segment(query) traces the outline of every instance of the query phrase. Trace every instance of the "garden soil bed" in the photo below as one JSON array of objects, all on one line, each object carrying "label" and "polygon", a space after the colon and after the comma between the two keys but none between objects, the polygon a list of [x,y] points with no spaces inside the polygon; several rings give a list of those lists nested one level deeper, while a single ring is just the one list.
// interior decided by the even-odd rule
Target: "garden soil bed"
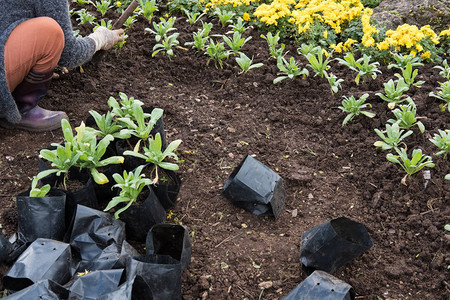
[{"label": "garden soil bed", "polygon": [[[155,42],[153,35],[143,31],[149,25],[142,19],[129,30],[127,44],[120,51],[112,50],[102,57],[73,70],[54,81],[50,91],[42,103],[43,108],[66,111],[74,128],[88,117],[88,110],[106,111],[108,98],[122,92],[141,100],[147,105],[163,108],[167,140],[183,139],[178,154],[183,161],[179,173],[183,183],[177,204],[168,222],[181,222],[190,230],[192,245],[192,262],[184,273],[182,290],[184,299],[281,299],[307,277],[299,262],[301,236],[306,230],[336,217],[345,216],[366,225],[374,243],[374,248],[333,274],[354,287],[358,299],[447,299],[449,295],[450,235],[442,229],[449,220],[450,184],[442,179],[450,170],[450,163],[441,156],[432,156],[437,166],[431,170],[432,178],[426,189],[422,173],[414,174],[404,187],[400,182],[404,174],[400,167],[387,161],[384,152],[372,145],[378,138],[373,129],[383,127],[392,115],[387,106],[375,93],[383,91],[383,83],[394,77],[394,71],[381,66],[383,74],[357,86],[354,82],[354,74],[333,61],[331,72],[345,80],[342,91],[335,95],[331,93],[326,79],[315,77],[288,79],[275,86],[272,82],[278,72],[275,61],[269,58],[267,44],[255,29],[248,31],[254,38],[243,48],[248,56],[266,65],[241,75],[233,58],[228,60],[222,69],[216,69],[203,54],[187,48],[175,48],[176,56],[170,59],[164,55],[151,56]],[[37,151],[63,139],[61,132],[35,133],[0,129],[0,205],[3,233],[8,237],[17,230],[17,217],[13,196],[29,188],[30,177],[37,173]],[[283,176],[287,196],[286,207],[278,219],[255,216],[232,205],[222,194],[222,187],[231,172],[248,153]],[[414,134],[405,140],[409,149],[420,148],[428,155],[438,151],[428,139],[439,129],[449,129],[449,111],[440,111],[438,99],[427,97],[444,80],[430,64],[420,68],[419,78],[427,82],[420,88],[413,87],[408,93],[414,100],[426,129],[423,135],[415,127]],[[370,93],[368,100],[377,116],[373,120],[361,115],[346,126],[341,125],[345,115],[338,109],[343,96],[359,95]],[[198,25],[190,25],[180,15],[174,26],[178,28],[180,45],[190,40]],[[213,33],[225,33],[215,21]],[[301,61],[294,47],[286,47]],[[3,275],[10,266],[2,266],[0,270]]]}]

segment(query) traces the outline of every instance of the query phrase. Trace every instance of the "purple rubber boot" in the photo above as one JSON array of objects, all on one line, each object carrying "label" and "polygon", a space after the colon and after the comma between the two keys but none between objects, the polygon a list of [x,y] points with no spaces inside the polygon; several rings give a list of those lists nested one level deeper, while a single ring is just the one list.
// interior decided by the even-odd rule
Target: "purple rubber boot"
[{"label": "purple rubber boot", "polygon": [[7,123],[5,127],[22,129],[35,132],[50,131],[61,127],[61,119],[68,119],[68,116],[63,111],[52,111],[44,109],[38,106],[38,104],[48,91],[53,74],[53,70],[45,72],[39,72],[31,70],[22,83],[20,83],[12,93],[19,111],[21,114],[22,118],[20,122],[16,124]]}]

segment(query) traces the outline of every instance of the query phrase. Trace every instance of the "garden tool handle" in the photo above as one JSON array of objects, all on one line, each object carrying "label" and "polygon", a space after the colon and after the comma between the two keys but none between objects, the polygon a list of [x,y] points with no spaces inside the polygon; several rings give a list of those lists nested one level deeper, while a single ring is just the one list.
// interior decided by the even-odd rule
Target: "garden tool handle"
[{"label": "garden tool handle", "polygon": [[113,25],[112,28],[113,30],[120,29],[127,19],[133,14],[134,10],[138,7],[139,3],[135,0],[133,0],[130,4],[125,10],[119,18]]}]

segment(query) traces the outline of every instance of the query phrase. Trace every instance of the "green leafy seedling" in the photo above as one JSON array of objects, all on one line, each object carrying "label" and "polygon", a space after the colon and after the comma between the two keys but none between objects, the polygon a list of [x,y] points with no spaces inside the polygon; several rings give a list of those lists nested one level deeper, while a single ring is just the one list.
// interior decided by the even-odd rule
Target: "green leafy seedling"
[{"label": "green leafy seedling", "polygon": [[273,83],[276,84],[287,78],[292,79],[296,77],[301,75],[305,76],[309,76],[309,71],[305,68],[301,69],[297,64],[294,57],[290,58],[289,62],[283,57],[281,57],[278,61],[277,65],[278,69],[285,75],[279,76],[273,80]]},{"label": "green leafy seedling", "polygon": [[375,129],[375,131],[382,141],[376,141],[373,146],[380,147],[384,150],[396,149],[402,141],[404,139],[413,133],[412,129],[403,134],[404,130],[400,130],[399,124],[395,123],[392,125],[386,124],[386,131],[380,131],[379,129]]},{"label": "green leafy seedling", "polygon": [[403,93],[409,90],[409,84],[406,83],[403,78],[401,78],[395,82],[391,79],[386,83],[383,83],[385,91],[385,94],[380,93],[376,93],[377,97],[378,96],[385,101],[388,102],[388,106],[391,110],[392,109],[397,105],[407,100],[407,96],[403,95]]},{"label": "green leafy seedling", "polygon": [[442,83],[439,82],[440,86],[440,91],[436,94],[432,92],[429,93],[429,96],[434,97],[441,100],[445,101],[447,103],[444,105],[444,109],[446,106],[447,108],[450,113],[450,79],[449,81]]},{"label": "green leafy seedling", "polygon": [[437,155],[444,155],[444,158],[446,158],[448,153],[450,153],[450,131],[448,130],[442,130],[438,129],[439,134],[434,134],[434,138],[429,139],[434,145],[440,149],[440,151],[434,154]]},{"label": "green leafy seedling", "polygon": [[405,172],[407,173],[403,179],[402,178],[402,183],[406,185],[406,177],[409,177],[426,167],[431,168],[435,166],[432,160],[431,156],[423,155],[422,150],[418,149],[414,149],[412,153],[412,158],[409,160],[408,155],[404,148],[400,149],[396,149],[397,155],[391,154],[393,153],[388,153],[386,157],[388,161],[395,163],[400,165]]},{"label": "green leafy seedling", "polygon": [[370,118],[372,118],[376,115],[374,113],[362,110],[368,107],[373,107],[368,103],[364,103],[369,96],[368,94],[363,94],[359,99],[355,99],[354,95],[349,97],[343,96],[344,100],[342,102],[342,106],[337,107],[343,111],[343,112],[347,113],[347,115],[343,121],[342,126],[346,125],[346,124],[360,114],[362,114]]},{"label": "green leafy seedling", "polygon": [[263,65],[263,63],[257,63],[253,64],[253,58],[250,58],[244,54],[245,53],[240,52],[240,57],[235,59],[238,64],[241,68],[243,73],[247,73],[250,70],[256,68],[262,67]]},{"label": "green leafy seedling", "polygon": [[414,102],[411,98],[406,98],[409,103],[408,105],[400,105],[399,108],[395,109],[392,111],[396,119],[389,119],[387,122],[392,124],[397,123],[401,129],[408,129],[416,125],[417,125],[421,133],[425,132],[425,127],[422,122],[417,120],[416,114],[417,110],[416,106]]}]

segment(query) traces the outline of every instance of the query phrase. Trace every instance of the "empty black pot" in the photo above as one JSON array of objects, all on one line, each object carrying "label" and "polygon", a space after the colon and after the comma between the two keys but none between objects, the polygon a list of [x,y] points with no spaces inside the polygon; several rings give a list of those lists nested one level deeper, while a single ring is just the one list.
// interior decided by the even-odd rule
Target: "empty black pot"
[{"label": "empty black pot", "polygon": [[315,271],[286,296],[282,300],[352,300],[355,298],[355,294],[351,286],[343,281],[323,271]]},{"label": "empty black pot", "polygon": [[256,215],[270,215],[276,218],[281,214],[285,204],[286,194],[283,185],[283,181],[281,177],[269,168],[250,156],[247,156],[233,171],[226,182],[223,188],[224,195],[232,201],[236,206],[241,207],[251,212]]},{"label": "empty black pot", "polygon": [[302,241],[300,255],[300,260],[306,272],[310,273],[315,270],[321,270],[332,273],[339,268],[362,254],[373,246],[372,242],[366,228],[363,224],[356,222],[344,217],[340,217],[317,226],[309,230],[302,235]]}]

